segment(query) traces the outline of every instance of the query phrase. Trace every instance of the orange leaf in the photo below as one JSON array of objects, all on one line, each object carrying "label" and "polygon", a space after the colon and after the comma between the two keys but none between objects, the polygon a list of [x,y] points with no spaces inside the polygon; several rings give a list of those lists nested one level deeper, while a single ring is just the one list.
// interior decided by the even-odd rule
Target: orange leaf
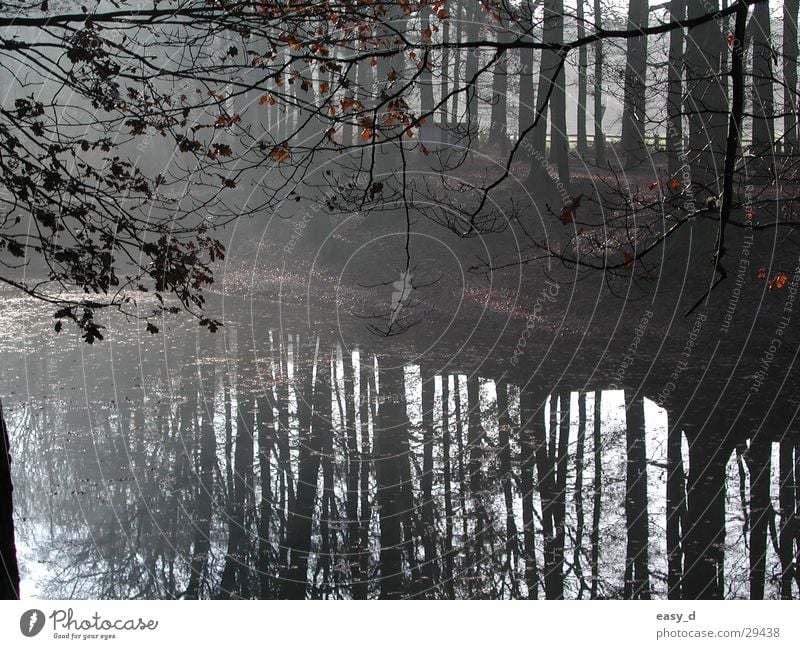
[{"label": "orange leaf", "polygon": [[319,89],[321,94],[327,94],[329,89],[329,83],[327,82],[321,82],[319,85]]},{"label": "orange leaf", "polygon": [[362,140],[367,141],[371,140],[373,136],[373,130],[370,128],[364,128],[361,132],[360,136]]},{"label": "orange leaf", "polygon": [[759,280],[763,280],[766,279],[767,274],[765,266],[762,265],[759,269],[758,271],[758,275],[757,276]]},{"label": "orange leaf", "polygon": [[291,157],[289,149],[285,145],[281,145],[272,149],[270,153],[270,158],[279,163],[287,162]]},{"label": "orange leaf", "polygon": [[670,187],[673,191],[677,191],[681,186],[680,180],[674,179],[670,181]]},{"label": "orange leaf", "polygon": [[264,94],[266,95],[262,95],[259,99],[259,105],[268,104],[271,106],[275,105],[276,101],[273,96],[269,94]]},{"label": "orange leaf", "polygon": [[776,288],[781,289],[786,283],[789,277],[783,272],[778,272],[775,278],[774,283]]}]

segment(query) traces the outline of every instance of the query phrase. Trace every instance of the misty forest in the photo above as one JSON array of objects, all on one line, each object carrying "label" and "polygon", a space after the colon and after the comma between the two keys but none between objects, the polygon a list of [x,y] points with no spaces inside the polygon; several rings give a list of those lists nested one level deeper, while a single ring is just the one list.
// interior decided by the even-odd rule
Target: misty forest
[{"label": "misty forest", "polygon": [[0,28],[0,597],[79,599],[800,599],[800,314],[800,161],[798,0],[91,0],[1,0]]}]

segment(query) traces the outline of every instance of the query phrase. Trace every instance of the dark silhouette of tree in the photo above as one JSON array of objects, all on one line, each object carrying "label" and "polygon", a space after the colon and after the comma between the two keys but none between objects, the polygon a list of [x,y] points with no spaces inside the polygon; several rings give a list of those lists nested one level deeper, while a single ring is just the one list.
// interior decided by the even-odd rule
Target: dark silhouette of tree
[{"label": "dark silhouette of tree", "polygon": [[625,512],[626,516],[627,542],[624,594],[625,599],[650,599],[649,540],[649,524],[647,484],[647,462],[645,436],[644,403],[643,397],[626,392],[625,396],[626,416],[626,449],[627,453],[626,472]]}]

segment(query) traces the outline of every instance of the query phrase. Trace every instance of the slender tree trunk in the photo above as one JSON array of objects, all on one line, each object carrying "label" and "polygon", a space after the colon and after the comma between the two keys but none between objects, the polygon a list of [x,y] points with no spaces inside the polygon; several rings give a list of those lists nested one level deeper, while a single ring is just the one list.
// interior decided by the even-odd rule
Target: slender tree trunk
[{"label": "slender tree trunk", "polygon": [[[498,146],[501,157],[507,156],[508,151],[508,134],[507,115],[508,93],[508,77],[507,73],[508,59],[508,50],[500,54],[492,72],[492,104],[490,128],[491,144]],[[494,37],[500,42],[508,41],[509,34],[502,22],[493,21]]]},{"label": "slender tree trunk", "polygon": [[[560,56],[556,55],[554,62],[553,74],[555,72],[553,91],[551,101],[550,160],[557,165],[558,177],[564,191],[569,192],[570,185],[569,162],[569,141],[567,129],[566,106],[566,83],[565,66],[557,67],[560,62]],[[564,42],[564,0],[553,0],[553,9],[554,13],[551,38],[553,38],[552,42]]]},{"label": "slender tree trunk", "polygon": [[[669,177],[677,179],[683,165],[683,77],[684,72],[683,59],[684,33],[682,29],[675,29],[669,33],[669,65],[668,70],[667,111],[668,119],[667,124],[666,141]],[[672,21],[683,20],[686,14],[686,0],[670,0],[670,15]]]},{"label": "slender tree trunk", "polygon": [[784,129],[784,153],[788,156],[794,156],[798,151],[798,134],[797,125],[798,115],[797,102],[798,78],[797,69],[799,52],[798,43],[798,9],[800,5],[799,0],[783,0],[783,45],[782,50],[784,77],[784,115],[783,119]]},{"label": "slender tree trunk", "polygon": [[[533,131],[530,139],[532,143],[532,156],[530,162],[530,171],[526,185],[528,191],[541,190],[542,181],[548,181],[547,165],[542,163],[546,160],[547,143],[548,111],[552,119],[554,115],[553,97],[555,93],[555,86],[558,82],[560,75],[556,74],[559,62],[557,54],[551,50],[547,49],[542,51],[537,85],[535,111],[538,111],[539,121]],[[556,14],[557,6],[560,0],[544,0],[543,40],[547,42],[554,42],[557,37],[559,18]],[[551,84],[553,89],[551,94]],[[551,140],[551,149],[553,144]]]},{"label": "slender tree trunk", "polygon": [[643,397],[631,395],[627,390],[625,394],[626,410],[626,444],[627,448],[625,505],[627,536],[627,547],[624,594],[626,599],[650,599],[649,564],[649,520],[647,496],[647,467]]},{"label": "slender tree trunk", "polygon": [[[684,109],[688,116],[689,131],[688,136],[692,181],[716,196],[721,193],[721,185],[718,181],[726,147],[727,123],[727,103],[726,88],[721,84],[721,49],[726,44],[718,22],[710,21],[689,30],[686,42],[685,62],[686,84]],[[687,18],[691,19],[719,11],[719,0],[687,0]],[[707,246],[708,241],[699,241],[701,245]]]},{"label": "slender tree trunk", "polygon": [[[428,119],[433,120],[432,112],[434,105],[433,82],[430,64],[434,63],[429,59],[429,65],[425,65],[421,70],[419,79],[420,85],[420,102],[421,114],[425,116],[431,115]],[[430,24],[430,17],[431,11],[429,5],[423,5],[419,11],[419,29],[422,42],[428,44],[432,43],[432,36]],[[432,57],[432,50],[428,50],[427,56]]]},{"label": "slender tree trunk", "polygon": [[[480,131],[479,109],[477,75],[480,64],[480,48],[465,51],[466,60],[465,65],[465,78],[464,83],[467,88],[466,95],[466,125],[471,139],[476,139]],[[480,3],[465,3],[467,18],[466,29],[466,38],[468,42],[475,42],[479,37],[483,11]],[[470,144],[474,146],[474,142]]]},{"label": "slender tree trunk", "polygon": [[[647,46],[647,36],[641,35],[627,40],[626,70],[625,74],[622,123],[622,144],[627,168],[635,167],[647,158],[644,135],[646,102]],[[640,30],[648,25],[649,0],[630,0],[628,7],[627,29],[632,30]]]},{"label": "slender tree trunk", "polygon": [[[596,165],[602,167],[606,165],[605,142],[604,132],[602,123],[605,110],[603,102],[603,91],[602,87],[604,62],[603,39],[598,39],[594,46],[595,55],[594,68],[594,95],[593,99],[594,119],[594,145]],[[602,13],[601,0],[594,0],[593,14],[597,29],[601,29],[601,19]]]},{"label": "slender tree trunk", "polygon": [[[588,70],[588,51],[587,47],[581,47],[578,54],[578,99],[576,112],[577,130],[577,149],[579,154],[583,156],[588,155],[587,130]],[[577,12],[577,28],[579,40],[584,37],[586,32],[585,21],[585,7],[587,3],[583,0],[577,0],[576,4]]]},{"label": "slender tree trunk", "polygon": [[[440,64],[442,72],[441,79],[441,112],[440,123],[445,127],[451,123],[451,114],[450,107],[452,102],[448,97],[450,92],[451,70],[451,50],[448,48],[444,48],[441,53],[441,60]],[[450,26],[451,20],[445,20],[442,28],[442,42],[446,43],[450,42]]]},{"label": "slender tree trunk", "polygon": [[764,599],[766,568],[767,538],[769,515],[771,510],[770,493],[771,459],[771,443],[765,440],[753,439],[749,449],[745,455],[749,469],[750,483],[750,599],[755,600]]},{"label": "slender tree trunk", "polygon": [[16,549],[13,512],[13,486],[12,481],[10,440],[4,416],[2,404],[0,402],[0,438],[2,442],[0,449],[0,599],[7,600],[19,599],[20,591],[20,580]]},{"label": "slender tree trunk", "polygon": [[761,176],[760,182],[767,183],[774,174],[774,122],[773,77],[772,62],[773,52],[771,40],[770,7],[768,0],[754,5],[752,22],[753,34],[753,86],[755,90],[753,101],[753,151],[757,164],[755,169],[750,169],[751,174],[755,173]]}]

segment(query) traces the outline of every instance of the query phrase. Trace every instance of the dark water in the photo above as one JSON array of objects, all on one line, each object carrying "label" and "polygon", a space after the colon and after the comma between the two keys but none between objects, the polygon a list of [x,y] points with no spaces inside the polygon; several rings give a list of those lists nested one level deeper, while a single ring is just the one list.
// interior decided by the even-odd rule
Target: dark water
[{"label": "dark water", "polygon": [[[175,326],[149,337],[121,318],[105,341],[90,347],[67,335],[55,336],[37,308],[20,299],[8,311],[19,326],[3,336],[1,392],[12,437],[18,541],[25,596],[56,598],[579,598],[666,597],[687,569],[686,561],[669,562],[668,526],[687,527],[686,501],[667,493],[668,468],[679,474],[681,490],[690,471],[688,445],[677,432],[680,466],[669,465],[667,414],[650,400],[629,399],[627,419],[623,391],[538,390],[482,375],[424,365],[397,345],[353,346],[326,332],[274,329],[246,319],[213,335]],[[723,597],[749,597],[752,464],[741,448],[728,459],[723,484],[720,581]],[[779,446],[774,443],[767,483],[769,506],[764,568],[765,597],[780,596]]]}]

